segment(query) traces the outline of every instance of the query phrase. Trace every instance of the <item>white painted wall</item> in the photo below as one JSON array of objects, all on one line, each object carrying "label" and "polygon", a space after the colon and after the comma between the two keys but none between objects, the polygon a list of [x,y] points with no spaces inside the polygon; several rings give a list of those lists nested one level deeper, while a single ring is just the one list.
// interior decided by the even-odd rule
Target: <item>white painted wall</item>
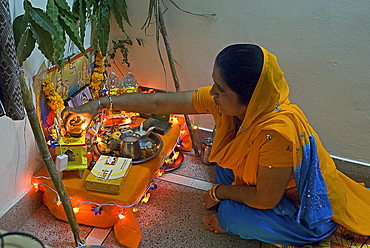
[{"label": "white painted wall", "polygon": [[[215,18],[198,17],[181,12],[165,0],[168,10],[164,15],[165,22],[177,68],[181,89],[188,90],[199,86],[212,84],[211,73],[215,57],[220,50],[229,44],[247,42],[261,45],[276,55],[283,70],[291,90],[290,99],[301,107],[320,136],[325,148],[333,155],[369,163],[370,131],[370,50],[368,46],[370,42],[370,2],[365,0],[348,1],[342,0],[314,1],[255,1],[237,0],[233,1],[197,0],[175,0],[182,9],[200,13],[217,13]],[[144,39],[146,43],[144,47],[133,46],[130,50],[131,70],[141,84],[164,89],[175,90],[169,69],[167,66],[167,86],[164,79],[164,74],[156,51],[155,36],[145,36],[140,28],[146,19],[148,0],[128,0],[129,16],[133,27],[127,30],[131,37],[138,37]],[[208,118],[199,119],[200,126],[212,129],[214,123]],[[120,33],[116,26],[112,39],[120,39]],[[163,56],[166,56],[163,44],[161,44]],[[152,27],[148,33],[155,34]],[[128,71],[127,67],[123,69],[124,73]]]},{"label": "white painted wall", "polygon": [[[1,213],[17,196],[25,194],[31,187],[31,178],[30,173],[34,173],[38,169],[40,164],[42,164],[42,160],[32,134],[28,120],[14,121],[9,118],[4,116],[5,117],[0,117],[0,130],[7,130],[0,133],[0,145],[1,149],[0,156],[0,194],[1,198],[0,205],[0,216],[1,218]],[[27,170],[27,165],[30,172],[29,174]]]},{"label": "white painted wall", "polygon": [[[31,178],[30,173],[33,174],[43,165],[43,163],[28,120],[12,121],[9,117],[4,116],[0,118],[0,145],[0,199],[0,217],[14,201],[31,189]],[[32,78],[37,72],[44,60],[43,55],[36,48],[29,58],[23,63],[23,67],[25,75],[25,79],[28,85],[32,85]],[[9,0],[12,19],[24,12],[23,7],[23,0]],[[32,1],[33,6],[40,8],[45,8],[46,4],[45,0],[41,1]],[[46,61],[47,65],[51,64]],[[34,102],[35,105],[35,97]]]},{"label": "white painted wall", "polygon": [[[215,55],[228,44],[245,42],[258,44],[265,47],[277,56],[291,89],[291,101],[298,104],[306,114],[328,151],[333,155],[367,163],[370,162],[369,150],[370,116],[370,71],[367,67],[370,63],[370,30],[370,2],[366,0],[347,1],[343,0],[311,1],[255,1],[241,0],[227,1],[205,0],[173,0],[183,9],[200,13],[216,13],[217,17],[209,18],[195,16],[183,13],[164,0],[169,9],[164,16],[174,58],[178,64],[177,71],[182,90],[189,90],[199,86],[212,84],[211,74]],[[13,122],[3,116],[0,120],[0,128],[7,131],[0,134],[0,180],[1,194],[7,200],[0,202],[0,212],[28,186],[28,177],[25,171],[25,160],[33,167],[41,166],[41,162],[36,159],[35,146],[28,125],[24,131],[24,124]],[[127,32],[131,37],[144,39],[144,47],[134,46],[129,48],[131,68],[121,67],[123,73],[130,71],[134,74],[140,85],[175,91],[169,68],[167,67],[167,85],[157,51],[153,26],[146,31],[153,36],[146,36],[140,28],[145,23],[149,0],[127,0],[132,27],[127,27]],[[42,55],[37,51],[24,63],[26,78],[29,83],[43,61]],[[191,118],[199,122],[201,127],[213,129],[212,118],[195,116]],[[10,0],[15,17],[23,12],[22,4],[23,0]],[[113,20],[111,38],[117,40],[123,37]],[[33,5],[43,8],[46,1],[31,0]],[[167,66],[163,43],[159,44]],[[118,74],[118,70],[113,67],[112,69]]]},{"label": "white painted wall", "polygon": [[[0,216],[5,209],[19,196],[24,194],[29,190],[31,185],[30,180],[31,176],[27,171],[27,164],[31,173],[33,173],[42,162],[27,119],[19,121],[13,121],[9,118],[5,116],[0,117],[0,195],[2,200],[0,202]],[[14,19],[14,1],[10,1],[10,7],[12,16]]]}]

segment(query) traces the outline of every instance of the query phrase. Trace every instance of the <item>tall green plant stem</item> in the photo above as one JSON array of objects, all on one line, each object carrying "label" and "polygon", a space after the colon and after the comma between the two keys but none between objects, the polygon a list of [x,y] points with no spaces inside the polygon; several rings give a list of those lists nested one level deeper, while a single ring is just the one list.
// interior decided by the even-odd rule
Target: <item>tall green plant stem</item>
[{"label": "tall green plant stem", "polygon": [[[169,62],[170,67],[175,86],[177,92],[181,91],[174,62],[173,58],[170,44],[166,29],[165,27],[163,15],[160,8],[160,6],[158,3],[158,9],[157,14],[159,18],[159,28],[163,38],[166,49],[167,55]],[[192,127],[188,115],[184,115],[189,132],[189,133],[191,137],[193,148],[196,155],[199,155],[199,151],[196,143]]]},{"label": "tall green plant stem", "polygon": [[57,192],[60,198],[66,214],[67,218],[72,230],[74,237],[76,246],[80,246],[82,242],[79,235],[79,227],[68,195],[57,171],[53,160],[48,149],[44,135],[42,131],[35,107],[34,107],[30,91],[29,90],[25,81],[23,73],[21,73],[21,88],[24,107],[25,107],[32,130],[42,158],[51,178]]}]

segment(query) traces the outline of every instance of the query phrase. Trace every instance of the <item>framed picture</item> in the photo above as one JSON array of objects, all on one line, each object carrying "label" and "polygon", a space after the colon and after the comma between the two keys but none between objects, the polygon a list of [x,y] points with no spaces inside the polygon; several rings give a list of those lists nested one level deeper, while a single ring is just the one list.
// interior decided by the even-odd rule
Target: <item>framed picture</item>
[{"label": "framed picture", "polygon": [[76,92],[71,96],[67,98],[64,102],[64,105],[67,106],[72,107],[76,107],[93,100],[93,98],[91,94],[91,92],[88,85],[85,85],[82,87]]}]

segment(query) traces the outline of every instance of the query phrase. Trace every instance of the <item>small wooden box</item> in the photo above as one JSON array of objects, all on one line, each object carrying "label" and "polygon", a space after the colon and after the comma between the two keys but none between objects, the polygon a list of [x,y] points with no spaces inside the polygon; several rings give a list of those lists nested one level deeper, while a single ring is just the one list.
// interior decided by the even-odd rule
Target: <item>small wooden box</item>
[{"label": "small wooden box", "polygon": [[154,132],[159,134],[164,135],[172,128],[172,124],[168,122],[150,117],[151,118],[149,118],[143,122],[143,129],[146,130],[153,126],[155,127],[153,130]]},{"label": "small wooden box", "polygon": [[132,165],[132,159],[126,158],[106,156],[102,155],[97,162],[90,173],[87,177],[85,181],[85,185],[87,190],[111,194],[119,194],[126,180]]}]

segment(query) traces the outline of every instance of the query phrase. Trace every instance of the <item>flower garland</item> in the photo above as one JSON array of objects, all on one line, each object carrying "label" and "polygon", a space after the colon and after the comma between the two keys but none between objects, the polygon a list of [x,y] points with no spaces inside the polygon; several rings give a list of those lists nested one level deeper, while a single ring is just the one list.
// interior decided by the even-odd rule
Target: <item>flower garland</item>
[{"label": "flower garland", "polygon": [[54,89],[54,85],[51,81],[51,78],[47,75],[46,79],[42,82],[42,89],[47,99],[47,103],[48,105],[56,115],[57,111],[58,108],[61,111],[65,108],[63,99],[62,98]]},{"label": "flower garland", "polygon": [[101,51],[97,51],[95,57],[95,65],[93,71],[92,77],[91,78],[90,89],[92,93],[92,95],[94,99],[99,98],[100,94],[101,86],[102,82],[104,82],[104,77],[103,73],[105,72],[105,68],[103,67],[104,63],[103,59],[104,59],[103,55],[102,55]]},{"label": "flower garland", "polygon": [[127,92],[123,89],[122,85],[121,87],[117,89],[117,95],[125,94]]}]

